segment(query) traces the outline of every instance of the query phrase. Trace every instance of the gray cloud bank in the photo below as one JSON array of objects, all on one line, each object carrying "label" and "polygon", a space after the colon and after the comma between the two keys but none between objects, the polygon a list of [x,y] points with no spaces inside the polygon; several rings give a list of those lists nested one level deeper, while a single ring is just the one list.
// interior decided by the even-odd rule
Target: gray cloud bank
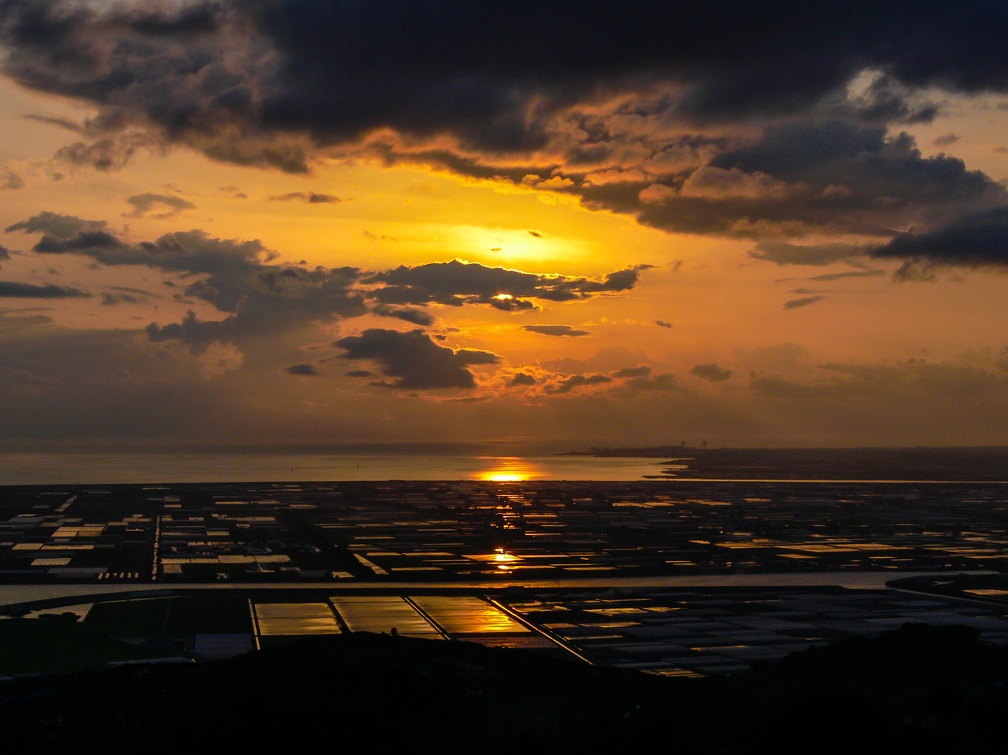
[{"label": "gray cloud bank", "polygon": [[1008,266],[1008,207],[995,207],[958,218],[943,226],[930,231],[905,233],[898,236],[888,243],[873,250],[872,255],[879,258],[891,257],[917,259],[939,264],[974,266]]},{"label": "gray cloud bank", "polygon": [[[163,5],[115,3],[102,13],[93,5],[45,0],[6,0],[0,7],[9,74],[30,86],[86,98],[130,117],[143,116],[191,139],[217,122],[308,131],[322,141],[342,141],[383,126],[421,135],[452,131],[483,147],[517,150],[545,143],[542,114],[587,97],[602,83],[612,89],[656,77],[686,86],[675,103],[676,113],[694,119],[723,119],[792,112],[817,104],[867,68],[886,71],[890,77],[868,90],[861,108],[865,117],[927,119],[932,108],[908,103],[903,87],[940,87],[969,92],[1008,90],[1008,76],[1002,63],[1007,11],[997,2],[931,4],[923,13],[917,3],[838,2],[812,8],[799,0],[753,3],[715,1],[694,7],[635,0],[585,11],[582,3],[569,0],[547,3],[513,0],[399,3],[392,0],[320,3],[294,0],[219,0]],[[255,60],[254,53],[271,52],[273,59]]]}]

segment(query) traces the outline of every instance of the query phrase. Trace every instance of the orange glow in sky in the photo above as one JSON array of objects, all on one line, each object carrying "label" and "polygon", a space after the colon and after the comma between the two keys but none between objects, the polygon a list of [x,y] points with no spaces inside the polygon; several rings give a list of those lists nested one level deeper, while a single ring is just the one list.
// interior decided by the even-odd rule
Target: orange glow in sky
[{"label": "orange glow in sky", "polygon": [[[1008,92],[999,55],[1008,13],[987,4],[860,19],[838,2],[814,20],[785,13],[749,20],[725,45],[725,18],[701,7],[686,32],[671,6],[634,1],[618,14],[564,16],[565,4],[451,4],[451,24],[424,0],[404,5],[290,2],[260,8],[232,0],[93,3],[30,0],[0,10],[0,401],[5,408],[0,445],[180,445],[501,442],[504,457],[521,444],[563,452],[601,445],[655,445],[707,441],[713,446],[1008,445],[1008,346],[1005,286],[1008,261]],[[991,45],[948,43],[941,61],[924,57],[917,39],[943,40],[952,28]],[[534,479],[537,472],[500,457],[479,478],[506,482]],[[502,28],[559,28],[564,39],[504,38]]]}]

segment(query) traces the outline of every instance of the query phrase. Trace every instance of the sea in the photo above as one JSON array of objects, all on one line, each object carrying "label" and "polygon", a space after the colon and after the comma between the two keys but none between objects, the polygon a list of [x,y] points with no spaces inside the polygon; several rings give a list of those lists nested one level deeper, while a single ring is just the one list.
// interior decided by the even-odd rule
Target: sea
[{"label": "sea", "polygon": [[603,457],[564,454],[523,456],[480,454],[355,453],[201,452],[73,452],[69,453],[19,452],[0,453],[0,485],[117,484],[152,483],[300,482],[416,480],[421,481],[474,480],[502,482],[536,480],[618,481],[647,479],[663,473],[663,459],[647,457]]},{"label": "sea", "polygon": [[0,448],[0,486],[29,485],[262,482],[419,481],[634,481],[662,479],[722,481],[726,480],[797,481],[979,481],[1002,484],[1008,481],[1008,447],[961,448],[715,449],[671,446],[641,449],[626,448],[542,453],[499,452],[468,447],[433,447],[378,446],[361,449],[205,449],[27,450]]}]

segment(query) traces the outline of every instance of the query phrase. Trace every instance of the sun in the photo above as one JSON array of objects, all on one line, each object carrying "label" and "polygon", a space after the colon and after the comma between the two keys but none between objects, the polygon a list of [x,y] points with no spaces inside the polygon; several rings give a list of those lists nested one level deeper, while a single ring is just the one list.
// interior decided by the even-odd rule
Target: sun
[{"label": "sun", "polygon": [[528,480],[529,478],[517,473],[501,472],[490,472],[488,473],[482,473],[480,479],[491,482],[518,482]]},{"label": "sun", "polygon": [[527,272],[544,272],[543,267],[552,268],[561,263],[569,264],[571,260],[581,259],[585,253],[585,242],[573,237],[562,237],[533,229],[511,228],[493,228],[464,224],[459,224],[447,232],[449,243],[454,242],[460,254],[471,260],[493,267],[499,266],[520,269]]}]

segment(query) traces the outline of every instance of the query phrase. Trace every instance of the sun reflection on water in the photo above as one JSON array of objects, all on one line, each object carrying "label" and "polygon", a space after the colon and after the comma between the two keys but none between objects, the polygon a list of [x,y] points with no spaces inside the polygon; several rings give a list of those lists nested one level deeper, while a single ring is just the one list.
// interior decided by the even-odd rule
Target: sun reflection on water
[{"label": "sun reflection on water", "polygon": [[505,572],[510,572],[512,563],[520,560],[518,557],[506,552],[504,548],[495,548],[493,560],[498,570]]},{"label": "sun reflection on water", "polygon": [[525,459],[518,457],[485,457],[485,461],[491,466],[487,469],[479,471],[476,475],[477,480],[490,482],[519,482],[537,479],[541,473],[536,466]]}]

